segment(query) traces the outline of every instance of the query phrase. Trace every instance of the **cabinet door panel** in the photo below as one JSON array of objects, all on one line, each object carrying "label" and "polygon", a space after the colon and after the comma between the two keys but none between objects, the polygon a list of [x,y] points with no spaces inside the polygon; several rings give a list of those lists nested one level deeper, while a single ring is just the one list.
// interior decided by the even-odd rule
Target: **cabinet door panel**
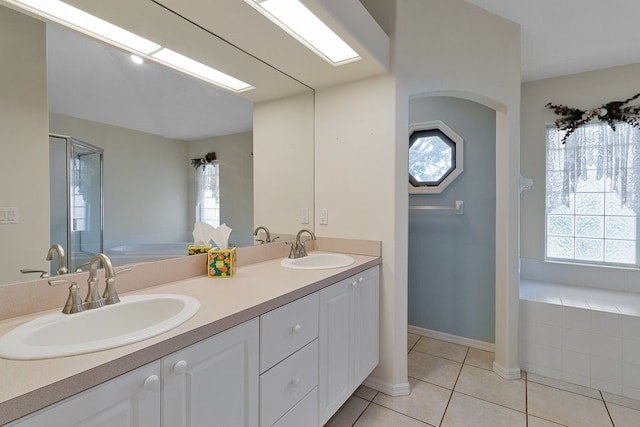
[{"label": "cabinet door panel", "polygon": [[320,293],[319,360],[319,402],[320,424],[324,424],[340,407],[352,393],[353,373],[352,366],[353,342],[353,331],[351,311],[352,288],[352,280],[348,279],[324,289]]},{"label": "cabinet door panel", "polygon": [[355,289],[355,304],[354,308],[355,322],[355,340],[356,340],[354,360],[354,384],[356,387],[362,383],[379,363],[379,286],[378,269],[374,268],[365,272],[358,276],[358,283]]},{"label": "cabinet door panel", "polygon": [[[157,427],[160,423],[160,362],[154,362],[76,395],[50,407],[44,409],[32,416],[25,417],[11,426],[22,427],[45,427],[58,426],[81,427]],[[145,380],[153,376],[153,386],[145,386]]]},{"label": "cabinet door panel", "polygon": [[163,425],[167,427],[233,426],[242,427],[256,427],[258,423],[258,319],[254,319],[164,358],[162,364],[164,382],[163,409]]}]

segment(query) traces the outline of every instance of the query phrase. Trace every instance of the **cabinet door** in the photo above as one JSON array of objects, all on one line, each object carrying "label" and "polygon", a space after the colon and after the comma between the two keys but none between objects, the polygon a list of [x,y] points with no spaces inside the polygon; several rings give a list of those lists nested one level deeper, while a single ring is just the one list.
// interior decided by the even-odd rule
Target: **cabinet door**
[{"label": "cabinet door", "polygon": [[324,424],[340,407],[351,395],[353,381],[352,358],[354,341],[353,332],[353,322],[351,314],[352,298],[352,279],[346,279],[320,291],[319,358],[319,411],[320,425]]},{"label": "cabinet door", "polygon": [[81,427],[156,427],[160,425],[160,362],[154,362],[95,387],[42,410],[32,416],[28,416],[19,420],[11,426],[28,427],[45,427],[58,426]]},{"label": "cabinet door", "polygon": [[177,352],[162,359],[163,389],[162,414],[164,427],[199,427],[203,426],[238,427],[258,427],[258,346],[259,322],[256,318]]},{"label": "cabinet door", "polygon": [[379,363],[379,279],[378,266],[362,273],[357,276],[357,284],[354,289],[355,295],[354,300],[355,332],[354,336],[355,340],[354,361],[354,386],[357,387],[364,381]]}]

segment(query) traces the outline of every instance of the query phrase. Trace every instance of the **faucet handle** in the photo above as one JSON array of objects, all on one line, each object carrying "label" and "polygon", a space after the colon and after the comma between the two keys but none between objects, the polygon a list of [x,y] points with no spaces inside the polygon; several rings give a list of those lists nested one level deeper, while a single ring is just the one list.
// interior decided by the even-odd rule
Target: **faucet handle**
[{"label": "faucet handle", "polygon": [[90,261],[83,263],[79,265],[75,268],[75,272],[78,273],[83,272],[82,268],[90,265],[91,261]]},{"label": "faucet handle", "polygon": [[50,280],[48,282],[50,286],[53,286],[70,284],[69,289],[69,294],[65,304],[62,310],[62,313],[67,314],[71,314],[80,312],[85,310],[85,306],[79,293],[79,287],[75,282],[71,282],[67,280]]},{"label": "faucet handle", "polygon": [[105,288],[104,292],[102,296],[104,300],[107,305],[114,304],[120,302],[120,299],[116,291],[115,284],[115,276],[122,273],[126,273],[131,271],[131,268],[125,268],[114,271],[114,276],[106,278]]},{"label": "faucet handle", "polygon": [[47,278],[49,277],[49,273],[48,272],[44,270],[30,269],[22,269],[19,271],[23,274],[38,273],[40,273],[40,278]]}]

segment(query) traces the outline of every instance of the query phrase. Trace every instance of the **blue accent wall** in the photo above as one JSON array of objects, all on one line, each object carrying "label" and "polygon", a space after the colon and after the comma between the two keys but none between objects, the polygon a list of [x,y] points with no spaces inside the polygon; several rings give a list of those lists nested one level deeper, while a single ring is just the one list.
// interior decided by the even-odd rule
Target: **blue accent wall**
[{"label": "blue accent wall", "polygon": [[440,194],[410,195],[410,205],[438,205],[453,206],[455,200],[464,200],[464,215],[456,215],[452,212],[409,210],[408,309],[408,321],[409,325],[485,342],[493,343],[495,339],[495,204],[496,137],[495,111],[478,103],[458,98],[446,97],[423,97],[410,100],[410,124],[436,120],[441,120],[464,139],[464,172]]}]

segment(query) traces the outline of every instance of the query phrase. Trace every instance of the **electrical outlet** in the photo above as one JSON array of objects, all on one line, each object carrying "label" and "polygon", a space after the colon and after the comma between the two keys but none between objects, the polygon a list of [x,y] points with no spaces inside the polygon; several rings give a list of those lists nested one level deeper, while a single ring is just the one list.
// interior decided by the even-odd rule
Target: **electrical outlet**
[{"label": "electrical outlet", "polygon": [[320,225],[328,225],[328,209],[324,208],[321,208],[319,211],[320,214],[319,219]]},{"label": "electrical outlet", "polygon": [[301,224],[309,224],[309,208],[301,208]]}]

